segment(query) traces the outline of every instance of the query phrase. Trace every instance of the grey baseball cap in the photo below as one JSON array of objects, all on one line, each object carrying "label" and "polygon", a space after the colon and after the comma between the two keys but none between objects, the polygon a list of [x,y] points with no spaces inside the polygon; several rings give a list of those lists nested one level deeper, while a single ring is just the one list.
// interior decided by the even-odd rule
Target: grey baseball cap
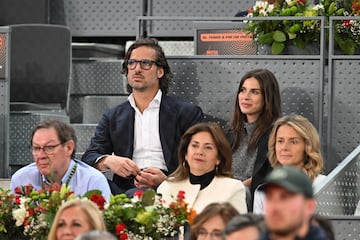
[{"label": "grey baseball cap", "polygon": [[310,178],[306,174],[303,170],[293,166],[281,166],[283,167],[278,167],[274,169],[267,175],[265,179],[265,183],[259,187],[259,191],[264,191],[270,185],[276,185],[284,188],[290,192],[297,193],[303,193],[306,197],[311,198],[313,197],[313,191],[312,182]]}]

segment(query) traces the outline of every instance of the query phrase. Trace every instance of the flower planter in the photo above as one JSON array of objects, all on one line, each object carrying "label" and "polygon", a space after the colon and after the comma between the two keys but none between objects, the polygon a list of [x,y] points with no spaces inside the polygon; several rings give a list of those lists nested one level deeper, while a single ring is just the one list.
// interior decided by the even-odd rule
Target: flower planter
[{"label": "flower planter", "polygon": [[[332,54],[337,55],[349,55],[345,53],[343,53],[345,52],[340,49],[341,48],[335,47],[334,49],[334,53]],[[360,55],[360,48],[357,48],[354,53],[353,55]]]},{"label": "flower planter", "polygon": [[[299,48],[294,45],[286,45],[284,50],[283,51],[280,55],[316,55],[320,54],[320,48],[319,44],[311,44],[303,48]],[[261,44],[263,45],[259,45],[257,49],[257,55],[273,55],[271,49],[271,45],[269,45]]]}]

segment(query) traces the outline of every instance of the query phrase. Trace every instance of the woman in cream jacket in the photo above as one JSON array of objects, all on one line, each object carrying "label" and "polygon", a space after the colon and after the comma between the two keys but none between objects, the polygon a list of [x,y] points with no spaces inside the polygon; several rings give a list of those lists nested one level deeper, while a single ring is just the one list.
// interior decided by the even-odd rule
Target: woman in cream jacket
[{"label": "woman in cream jacket", "polygon": [[247,209],[245,197],[245,188],[242,182],[234,178],[231,170],[232,156],[231,148],[220,126],[215,123],[199,123],[189,128],[182,137],[179,147],[178,157],[179,159],[179,165],[175,172],[165,181],[159,186],[157,190],[162,196],[165,202],[169,204],[174,201],[180,190],[185,192],[185,202],[198,213],[202,211],[208,204],[216,202],[229,202],[241,213],[246,213]]}]

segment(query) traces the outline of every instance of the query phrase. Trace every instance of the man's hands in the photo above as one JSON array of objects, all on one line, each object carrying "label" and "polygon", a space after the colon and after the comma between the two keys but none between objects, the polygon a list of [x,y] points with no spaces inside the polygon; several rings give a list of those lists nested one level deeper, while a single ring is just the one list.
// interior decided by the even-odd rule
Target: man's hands
[{"label": "man's hands", "polygon": [[128,158],[111,155],[105,157],[98,162],[96,166],[99,170],[104,171],[109,169],[114,173],[122,177],[127,178],[134,178],[134,183],[136,187],[141,188],[157,188],[163,181],[167,179],[167,177],[160,169],[154,168],[148,168],[141,171],[138,167],[135,162]]},{"label": "man's hands", "polygon": [[163,181],[167,179],[167,177],[160,169],[154,168],[149,168],[142,170],[135,178],[135,186],[139,188],[152,188],[154,189],[158,187]]},{"label": "man's hands", "polygon": [[98,162],[96,167],[101,171],[105,171],[109,169],[114,173],[122,177],[127,178],[133,178],[139,174],[140,174],[140,170],[136,164],[135,162],[128,158],[111,155],[105,157]]}]

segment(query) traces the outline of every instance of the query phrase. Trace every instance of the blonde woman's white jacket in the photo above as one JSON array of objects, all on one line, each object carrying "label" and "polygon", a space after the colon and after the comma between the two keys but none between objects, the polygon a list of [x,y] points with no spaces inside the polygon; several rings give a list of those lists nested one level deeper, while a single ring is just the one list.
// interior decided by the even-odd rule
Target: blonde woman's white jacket
[{"label": "blonde woman's white jacket", "polygon": [[157,190],[158,193],[162,194],[163,200],[165,200],[165,204],[169,204],[176,199],[177,195],[180,190],[185,191],[185,201],[189,204],[188,206],[196,210],[197,213],[200,213],[208,204],[216,202],[228,202],[232,204],[240,213],[246,213],[247,211],[245,187],[242,182],[236,179],[231,178],[227,177],[221,177],[215,176],[211,183],[204,189],[200,190],[200,184],[191,184],[189,179],[178,181],[180,182],[171,182],[167,180],[160,184]]}]

